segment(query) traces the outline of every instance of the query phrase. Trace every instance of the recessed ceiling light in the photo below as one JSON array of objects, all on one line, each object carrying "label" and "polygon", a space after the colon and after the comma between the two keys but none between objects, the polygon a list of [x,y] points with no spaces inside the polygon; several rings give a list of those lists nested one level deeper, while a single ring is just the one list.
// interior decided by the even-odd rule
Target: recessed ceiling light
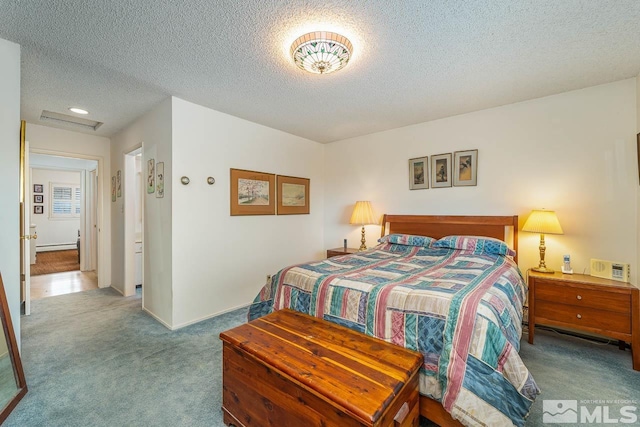
[{"label": "recessed ceiling light", "polygon": [[345,37],[336,33],[325,31],[316,31],[304,35],[295,40],[290,48],[290,52],[297,66],[302,69],[312,73],[327,74],[339,70],[347,65],[352,54],[353,48],[351,42]]},{"label": "recessed ceiling light", "polygon": [[75,107],[70,107],[69,110],[75,113],[85,115],[89,114],[89,112],[83,109]]}]

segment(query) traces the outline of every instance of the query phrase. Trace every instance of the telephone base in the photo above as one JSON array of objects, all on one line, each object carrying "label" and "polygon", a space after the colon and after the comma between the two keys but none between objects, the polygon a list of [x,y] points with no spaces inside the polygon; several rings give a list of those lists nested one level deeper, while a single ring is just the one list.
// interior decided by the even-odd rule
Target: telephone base
[{"label": "telephone base", "polygon": [[573,269],[569,269],[567,270],[563,267],[561,267],[561,270],[563,274],[574,274]]}]

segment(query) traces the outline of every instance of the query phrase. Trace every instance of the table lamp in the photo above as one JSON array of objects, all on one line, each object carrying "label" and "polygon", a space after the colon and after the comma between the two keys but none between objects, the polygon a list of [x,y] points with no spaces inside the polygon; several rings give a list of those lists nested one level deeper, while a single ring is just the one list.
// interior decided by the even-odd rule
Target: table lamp
[{"label": "table lamp", "polygon": [[357,201],[354,207],[354,209],[350,220],[350,224],[355,224],[362,225],[361,236],[361,244],[359,250],[360,251],[368,250],[365,243],[365,225],[375,224],[379,223],[375,219],[371,205],[370,201]]},{"label": "table lamp", "polygon": [[556,211],[548,211],[543,209],[541,210],[533,210],[523,226],[522,231],[536,233],[540,233],[540,244],[539,248],[540,254],[540,259],[539,266],[531,269],[534,271],[544,273],[554,273],[554,270],[546,267],[545,260],[545,253],[546,249],[544,235],[547,234],[564,234],[555,212]]}]

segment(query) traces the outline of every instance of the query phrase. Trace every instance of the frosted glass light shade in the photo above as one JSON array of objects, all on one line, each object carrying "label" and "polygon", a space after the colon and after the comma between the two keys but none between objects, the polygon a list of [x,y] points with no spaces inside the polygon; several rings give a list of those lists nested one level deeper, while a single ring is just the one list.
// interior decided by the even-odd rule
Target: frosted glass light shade
[{"label": "frosted glass light shade", "polygon": [[89,113],[88,111],[77,107],[70,107],[69,110],[75,113],[83,115],[88,115]]},{"label": "frosted glass light shade", "polygon": [[545,234],[564,234],[558,219],[556,215],[555,211],[539,210],[533,210],[524,225],[521,231]]},{"label": "frosted glass light shade", "polygon": [[354,207],[354,209],[350,220],[350,224],[366,225],[373,224],[377,224],[371,205],[370,201],[357,201]]},{"label": "frosted glass light shade", "polygon": [[323,31],[316,31],[301,36],[294,41],[291,47],[290,52],[296,65],[300,68],[309,72],[319,74],[327,74],[338,70],[346,66],[351,56],[353,49],[351,42],[345,37],[336,33]]}]

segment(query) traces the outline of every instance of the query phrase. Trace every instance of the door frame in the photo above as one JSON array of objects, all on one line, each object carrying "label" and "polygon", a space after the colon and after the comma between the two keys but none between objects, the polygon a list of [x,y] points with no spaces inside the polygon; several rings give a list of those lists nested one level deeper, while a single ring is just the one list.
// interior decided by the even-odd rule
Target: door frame
[{"label": "door frame", "polygon": [[[124,251],[124,296],[132,296],[136,293],[135,272],[135,197],[136,193],[135,188],[135,156],[143,153],[143,143],[141,142],[123,151],[123,166],[124,198],[123,202],[124,224],[124,234],[123,239]],[[141,239],[142,245],[142,298],[144,298],[144,253],[145,249],[144,238],[144,193],[142,188],[139,189],[142,217]],[[141,159],[141,168],[140,172],[144,177],[143,170],[143,164]],[[145,181],[141,179],[141,187]]]},{"label": "door frame", "polygon": [[20,176],[19,203],[20,215],[19,219],[20,229],[20,272],[21,302],[24,301],[24,311],[25,315],[30,315],[30,305],[31,301],[30,294],[30,241],[32,237],[30,234],[30,228],[31,222],[27,220],[31,218],[31,170],[29,166],[29,142],[25,139],[26,135],[26,121],[22,120],[20,128],[20,157],[19,172]]},{"label": "door frame", "polygon": [[96,173],[98,178],[97,187],[97,204],[96,208],[97,230],[96,242],[97,254],[97,264],[95,268],[98,281],[98,287],[101,288],[110,286],[110,284],[105,283],[105,279],[107,263],[106,262],[107,252],[105,248],[106,242],[108,237],[101,234],[104,227],[104,209],[106,208],[103,201],[104,187],[101,177],[105,172],[104,165],[104,158],[101,156],[88,155],[77,153],[52,150],[31,147],[30,153],[35,154],[40,154],[87,160],[93,160],[98,162]]}]

